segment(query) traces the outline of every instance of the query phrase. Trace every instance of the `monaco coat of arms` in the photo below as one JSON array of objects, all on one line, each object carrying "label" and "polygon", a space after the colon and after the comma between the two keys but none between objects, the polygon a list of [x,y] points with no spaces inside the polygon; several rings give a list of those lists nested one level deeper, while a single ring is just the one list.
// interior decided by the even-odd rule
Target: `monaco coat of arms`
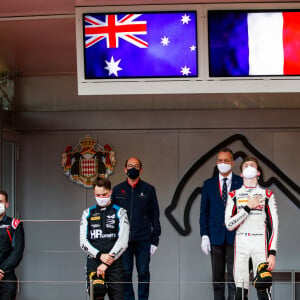
[{"label": "monaco coat of arms", "polygon": [[66,146],[62,157],[61,165],[63,168],[65,175],[69,177],[71,181],[88,188],[91,188],[94,180],[99,177],[107,178],[114,173],[114,169],[116,165],[116,157],[115,153],[113,149],[110,145],[106,144],[102,146],[98,143],[97,139],[89,135],[85,135],[87,136],[80,138],[79,143],[75,146],[70,145]]}]

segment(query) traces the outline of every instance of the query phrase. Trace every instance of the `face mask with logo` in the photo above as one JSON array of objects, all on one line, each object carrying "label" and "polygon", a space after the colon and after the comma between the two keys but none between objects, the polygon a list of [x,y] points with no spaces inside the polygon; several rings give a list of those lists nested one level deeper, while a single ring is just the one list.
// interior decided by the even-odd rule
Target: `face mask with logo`
[{"label": "face mask with logo", "polygon": [[110,200],[111,200],[110,196],[108,197],[95,197],[97,204],[101,207],[106,207]]},{"label": "face mask with logo", "polygon": [[128,177],[133,180],[139,177],[140,172],[141,171],[135,168],[130,168],[132,169],[128,169],[127,172]]},{"label": "face mask with logo", "polygon": [[220,173],[224,174],[230,171],[231,169],[231,164],[230,164],[221,163],[217,164],[217,167]]},{"label": "face mask with logo", "polygon": [[5,205],[6,204],[2,203],[0,205],[0,214],[3,214],[5,211]]},{"label": "face mask with logo", "polygon": [[257,175],[257,169],[251,166],[246,167],[243,171],[243,177],[247,179],[251,179],[256,177]]}]

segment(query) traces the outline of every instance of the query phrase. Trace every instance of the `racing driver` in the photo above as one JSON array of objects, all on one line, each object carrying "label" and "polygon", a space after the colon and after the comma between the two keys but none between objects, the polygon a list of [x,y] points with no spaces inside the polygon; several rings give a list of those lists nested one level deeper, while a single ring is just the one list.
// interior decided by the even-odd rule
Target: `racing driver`
[{"label": "racing driver", "polygon": [[[235,300],[241,300],[244,288],[244,299],[248,300],[249,278],[249,272],[248,263],[250,258],[252,259],[254,276],[256,275],[257,267],[261,262],[268,262],[268,271],[273,271],[276,263],[275,257],[277,248],[278,224],[278,220],[277,209],[274,195],[272,191],[263,188],[258,185],[259,168],[257,159],[253,157],[246,157],[241,164],[241,168],[243,180],[243,187],[229,193],[225,214],[225,222],[228,230],[236,230],[235,245],[234,279],[237,288]],[[266,290],[257,290],[257,295],[259,300],[271,299],[271,292],[269,288]]]},{"label": "racing driver", "polygon": [[[111,203],[111,181],[98,177],[93,185],[94,192],[96,203],[97,204],[83,211],[80,227],[80,244],[82,249],[88,254],[86,267],[87,283],[88,292],[90,293],[89,286],[89,277],[92,272],[97,272],[98,277],[104,277],[107,283],[108,295],[110,300],[118,300],[123,299],[123,266],[120,257],[127,247],[129,234],[129,224],[126,211],[118,206]],[[103,296],[99,297],[94,292],[94,299],[103,299]]]}]

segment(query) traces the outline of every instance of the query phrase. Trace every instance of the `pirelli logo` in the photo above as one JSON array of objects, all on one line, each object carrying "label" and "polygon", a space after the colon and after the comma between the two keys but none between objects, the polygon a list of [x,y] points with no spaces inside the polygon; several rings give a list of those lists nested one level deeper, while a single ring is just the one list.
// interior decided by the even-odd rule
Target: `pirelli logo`
[{"label": "pirelli logo", "polygon": [[93,280],[93,284],[104,284],[104,281],[99,279],[100,280],[96,279],[98,280]]},{"label": "pirelli logo", "polygon": [[99,220],[102,218],[99,216],[94,216],[96,217],[91,217],[90,220],[93,221]]},{"label": "pirelli logo", "polygon": [[237,203],[240,204],[244,204],[248,202],[248,199],[238,199]]},{"label": "pirelli logo", "polygon": [[271,275],[271,273],[269,272],[264,272],[260,274],[261,279],[262,278],[266,277],[270,277]]}]

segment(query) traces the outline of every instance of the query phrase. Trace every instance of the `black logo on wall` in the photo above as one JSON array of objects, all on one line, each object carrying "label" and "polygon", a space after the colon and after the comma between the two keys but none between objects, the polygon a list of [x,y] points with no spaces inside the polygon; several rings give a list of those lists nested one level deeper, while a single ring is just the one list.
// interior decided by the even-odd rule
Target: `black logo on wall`
[{"label": "black logo on wall", "polygon": [[[263,187],[268,188],[274,184],[293,202],[296,207],[300,209],[300,200],[299,202],[300,187],[281,171],[276,165],[260,152],[252,145],[249,142],[245,136],[237,134],[226,139],[217,145],[195,162],[189,170],[188,170],[180,181],[175,191],[170,205],[166,208],[165,213],[166,216],[178,233],[184,236],[188,235],[191,231],[190,219],[190,213],[193,202],[202,191],[202,187],[196,187],[192,192],[188,198],[184,210],[184,227],[182,227],[172,214],[172,213],[176,208],[183,190],[186,185],[193,176],[196,171],[200,168],[210,159],[216,156],[219,151],[225,147],[227,147],[234,142],[240,141],[251,154],[251,156],[255,156],[258,160],[262,162],[272,170],[276,177],[271,177],[265,182],[262,170],[259,179],[259,184]],[[242,159],[249,155],[242,151],[234,152],[234,160],[240,158]],[[214,175],[218,172],[215,167]],[[293,190],[298,197],[294,195]],[[289,190],[286,186],[290,188]]]}]

